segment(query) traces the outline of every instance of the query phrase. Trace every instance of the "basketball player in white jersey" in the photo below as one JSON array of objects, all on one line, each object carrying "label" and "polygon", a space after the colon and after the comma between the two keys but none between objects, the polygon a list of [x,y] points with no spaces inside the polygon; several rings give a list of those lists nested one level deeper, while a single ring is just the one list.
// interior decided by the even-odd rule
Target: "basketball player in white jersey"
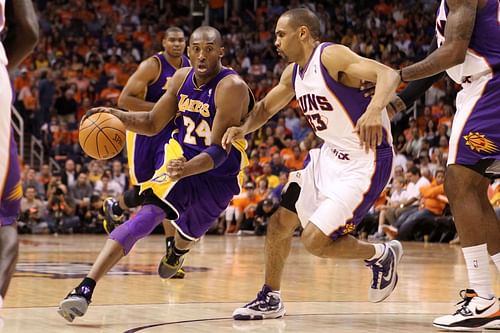
[{"label": "basketball player in white jersey", "polygon": [[438,12],[436,24],[437,49],[422,61],[403,69],[400,73],[402,80],[409,81],[429,77],[445,70],[450,77],[464,88],[457,94],[456,105],[457,111],[452,126],[445,188],[458,232],[468,272],[470,287],[461,293],[462,300],[454,314],[434,319],[434,326],[450,330],[472,330],[493,327],[500,328],[500,304],[494,294],[489,269],[490,256],[500,272],[500,224],[487,197],[487,189],[490,182],[487,171],[500,163],[500,0],[442,0]]},{"label": "basketball player in white jersey", "polygon": [[[18,249],[16,219],[19,211],[22,194],[22,190],[18,160],[17,149],[11,129],[11,113],[12,91],[8,71],[16,67],[31,51],[38,41],[38,24],[33,5],[31,0],[20,0],[10,1],[0,0],[0,36],[7,22],[9,27],[8,32],[3,44],[0,41],[0,308],[2,304],[2,300],[5,296],[13,273],[14,273]],[[9,21],[5,22],[7,16]]]},{"label": "basketball player in white jersey", "polygon": [[[350,235],[388,183],[392,170],[393,154],[390,124],[385,107],[393,97],[400,80],[397,72],[375,61],[360,57],[344,46],[318,42],[320,36],[319,21],[315,13],[303,8],[288,10],[279,18],[276,28],[276,46],[280,55],[292,63],[285,69],[278,84],[256,105],[255,109],[241,126],[228,129],[222,143],[227,145],[264,125],[268,119],[288,104],[292,98],[296,97],[305,116],[317,135],[325,141],[322,148],[310,150],[310,162],[304,169],[290,174],[289,182],[282,195],[281,206],[269,222],[266,241],[266,263],[265,284],[255,300],[234,311],[233,318],[239,320],[278,318],[286,314],[279,292],[284,264],[289,253],[293,233],[299,222],[303,225],[302,242],[308,251],[319,257],[363,259],[373,272],[373,278],[369,291],[369,299],[373,302],[380,302],[390,295],[397,283],[397,266],[403,252],[400,242],[394,241],[384,244],[371,244],[360,241]],[[361,79],[377,83],[373,98],[365,97],[359,90]]]}]

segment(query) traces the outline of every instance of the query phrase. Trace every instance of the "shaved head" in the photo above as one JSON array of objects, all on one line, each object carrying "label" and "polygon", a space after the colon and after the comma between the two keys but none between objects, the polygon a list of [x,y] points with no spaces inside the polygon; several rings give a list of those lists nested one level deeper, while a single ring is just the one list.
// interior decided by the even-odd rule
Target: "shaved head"
[{"label": "shaved head", "polygon": [[190,37],[190,44],[196,41],[208,41],[213,42],[218,46],[222,46],[222,38],[220,32],[216,29],[210,26],[202,26],[194,30]]},{"label": "shaved head", "polygon": [[170,33],[180,33],[184,34],[184,31],[178,27],[174,26],[167,28],[165,32],[165,35],[168,35]]},{"label": "shaved head", "polygon": [[296,8],[287,11],[280,16],[289,18],[288,23],[293,29],[297,29],[301,26],[307,27],[310,33],[312,38],[316,40],[320,40],[320,22],[318,17],[313,12],[308,9],[304,8]]}]

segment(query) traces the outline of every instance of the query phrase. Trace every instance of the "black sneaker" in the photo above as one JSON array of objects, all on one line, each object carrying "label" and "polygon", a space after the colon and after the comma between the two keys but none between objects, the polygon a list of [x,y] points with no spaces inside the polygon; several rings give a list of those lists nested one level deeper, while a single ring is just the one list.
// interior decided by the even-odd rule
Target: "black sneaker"
[{"label": "black sneaker", "polygon": [[184,261],[184,255],[179,256],[174,253],[175,242],[173,237],[168,237],[166,241],[166,255],[162,258],[158,268],[158,272],[161,278],[168,279],[174,277],[178,272],[181,268]]},{"label": "black sneaker", "polygon": [[257,298],[244,306],[235,310],[232,315],[234,320],[251,320],[274,319],[283,317],[285,315],[286,311],[280,297],[280,294],[272,291],[270,287],[264,285],[261,291],[258,293]]},{"label": "black sneaker", "polygon": [[115,214],[113,211],[113,207],[117,202],[114,198],[110,197],[106,199],[105,200],[103,204],[104,217],[103,226],[105,230],[108,235],[115,229],[117,225],[122,224],[125,218],[123,214],[119,215]]},{"label": "black sneaker", "polygon": [[57,311],[63,318],[70,322],[71,322],[77,317],[83,316],[86,312],[91,301],[90,289],[87,287],[78,287],[72,291],[60,302],[59,307]]}]

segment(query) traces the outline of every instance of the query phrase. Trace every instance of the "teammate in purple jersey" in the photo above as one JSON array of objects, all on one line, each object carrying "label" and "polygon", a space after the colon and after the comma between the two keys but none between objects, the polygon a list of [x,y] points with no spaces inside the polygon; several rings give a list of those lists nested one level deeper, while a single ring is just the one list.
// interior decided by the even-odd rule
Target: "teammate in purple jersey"
[{"label": "teammate in purple jersey", "polygon": [[[462,90],[458,93],[456,101],[457,112],[454,118],[450,140],[450,149],[445,184],[445,188],[457,228],[468,272],[470,287],[460,293],[463,300],[454,314],[435,318],[433,325],[442,329],[455,330],[473,330],[492,327],[500,327],[500,305],[493,291],[489,269],[489,260],[490,256],[500,272],[500,224],[487,197],[487,189],[490,183],[489,171],[500,163],[500,2],[496,0],[442,0],[437,14],[436,27],[437,49],[420,62],[402,69],[400,73],[402,80],[410,81],[431,77],[438,78],[440,72],[446,71],[453,80],[462,85]],[[396,99],[392,105],[400,110],[429,87],[434,79],[419,80],[420,84],[410,84],[404,93],[405,97]]]},{"label": "teammate in purple jersey", "polygon": [[118,117],[128,130],[147,135],[156,135],[177,115],[178,130],[165,148],[164,162],[149,182],[141,184],[141,190],[146,197],[143,206],[133,218],[118,226],[111,234],[88,275],[60,304],[59,313],[69,321],[86,313],[97,281],[132,248],[136,241],[146,236],[165,218],[172,220],[177,230],[173,244],[159,265],[160,276],[167,278],[175,274],[182,265],[185,255],[195,240],[203,235],[227,206],[232,197],[240,191],[238,175],[241,168],[247,161],[245,153],[246,141],[237,142],[226,150],[221,147],[222,137],[227,128],[238,125],[253,107],[253,98],[247,84],[233,71],[221,66],[224,50],[219,30],[205,26],[197,29],[191,34],[188,52],[193,67],[179,69],[169,81],[167,90],[150,112],[125,112],[111,108],[95,108],[89,112],[108,112]]},{"label": "teammate in purple jersey", "polygon": [[0,0],[0,34],[6,23],[9,27],[7,35],[3,43],[0,42],[0,177],[0,309],[14,271],[17,259],[18,250],[17,227],[15,223],[20,207],[20,202],[22,195],[22,191],[18,161],[17,148],[11,128],[11,115],[12,89],[7,71],[15,68],[32,51],[38,40],[39,31],[37,18],[31,0],[24,0],[8,1]]},{"label": "teammate in purple jersey", "polygon": [[[241,320],[272,319],[282,317],[285,311],[280,292],[281,283],[285,262],[290,252],[293,234],[299,223],[304,229],[300,240],[311,254],[323,258],[348,258],[362,260],[372,271],[372,281],[368,290],[369,300],[373,302],[381,302],[390,295],[395,288],[398,279],[397,268],[403,252],[401,244],[395,240],[385,244],[372,244],[361,241],[350,235],[385,187],[390,178],[393,158],[392,139],[390,133],[390,122],[385,109],[400,82],[397,72],[382,64],[359,56],[344,46],[327,43],[319,43],[319,18],[306,8],[296,8],[283,13],[276,23],[276,46],[279,54],[292,63],[284,70],[279,83],[260,101],[241,126],[230,128],[224,136],[223,144],[230,144],[233,140],[258,129],[295,97],[317,136],[324,140],[323,147],[309,151],[310,161],[304,169],[290,173],[288,183],[283,192],[279,208],[273,215],[268,225],[265,249],[266,259],[264,285],[256,298],[233,312],[233,319]],[[373,98],[364,97],[359,90],[361,80],[377,81],[378,85]]]},{"label": "teammate in purple jersey", "polygon": [[[155,104],[165,92],[167,82],[179,68],[190,66],[188,58],[184,54],[186,44],[184,32],[179,27],[171,27],[166,30],[162,43],[164,50],[143,61],[135,73],[131,76],[120,95],[117,105],[132,112],[136,110],[151,110]],[[127,150],[130,178],[133,188],[128,190],[117,199],[113,198],[106,199],[103,206],[105,215],[104,228],[109,235],[116,226],[124,221],[124,209],[137,207],[142,204],[142,198],[139,194],[140,188],[139,184],[151,179],[156,169],[162,164],[164,155],[164,146],[172,136],[172,131],[175,125],[172,120],[160,133],[151,137],[142,135],[127,131]],[[166,247],[168,248],[172,241],[175,230],[170,221],[164,220],[163,225],[166,237]],[[183,278],[185,273],[182,269],[174,277]]]}]

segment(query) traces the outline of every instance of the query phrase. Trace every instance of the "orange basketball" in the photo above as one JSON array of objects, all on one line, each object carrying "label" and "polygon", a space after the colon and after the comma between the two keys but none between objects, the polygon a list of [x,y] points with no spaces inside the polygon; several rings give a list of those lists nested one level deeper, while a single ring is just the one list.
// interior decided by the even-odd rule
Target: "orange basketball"
[{"label": "orange basketball", "polygon": [[79,130],[79,142],[85,153],[91,157],[98,160],[105,160],[113,157],[120,153],[124,146],[126,139],[125,128],[123,124],[118,118],[111,114],[107,113],[94,113],[81,122]]}]

